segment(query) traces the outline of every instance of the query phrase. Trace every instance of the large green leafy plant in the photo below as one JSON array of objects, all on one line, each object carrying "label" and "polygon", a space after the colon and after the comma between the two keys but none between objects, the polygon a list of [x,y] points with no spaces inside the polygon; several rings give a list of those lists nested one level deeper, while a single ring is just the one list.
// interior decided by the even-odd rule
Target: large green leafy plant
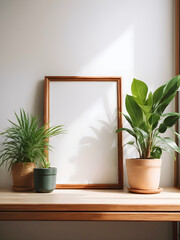
[{"label": "large green leafy plant", "polygon": [[0,134],[5,138],[1,145],[0,158],[0,166],[3,164],[9,165],[9,170],[14,162],[32,162],[39,163],[44,168],[50,167],[48,159],[48,150],[53,149],[49,143],[49,138],[60,134],[63,132],[62,125],[60,125],[53,127],[48,127],[48,124],[47,124],[39,128],[39,121],[37,117],[30,115],[23,110],[20,110],[20,114],[19,116],[15,113],[17,124],[9,120],[11,127],[9,127],[3,132]]},{"label": "large green leafy plant", "polygon": [[[154,93],[150,92],[148,94],[148,88],[146,84],[142,81],[135,79],[134,78],[132,83],[131,88],[132,95],[126,95],[125,103],[127,111],[129,115],[123,114],[126,119],[130,124],[130,128],[121,128],[117,130],[117,132],[126,131],[132,136],[134,140],[127,143],[126,144],[135,146],[139,154],[139,157],[143,159],[154,158],[160,158],[163,150],[168,152],[174,156],[173,152],[175,151],[180,152],[180,149],[172,139],[163,135],[167,129],[172,127],[180,117],[180,114],[175,112],[168,113],[164,113],[166,108],[175,96],[178,89],[180,85],[180,74],[172,79],[164,85],[160,86]],[[180,137],[178,133],[171,129],[178,137]]]}]

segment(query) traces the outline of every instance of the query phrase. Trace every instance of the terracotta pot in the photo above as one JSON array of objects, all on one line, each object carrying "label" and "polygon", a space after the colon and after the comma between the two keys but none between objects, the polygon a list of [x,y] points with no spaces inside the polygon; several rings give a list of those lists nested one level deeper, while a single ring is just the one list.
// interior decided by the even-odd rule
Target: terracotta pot
[{"label": "terracotta pot", "polygon": [[126,164],[128,179],[130,187],[130,188],[134,189],[149,190],[157,190],[159,186],[161,169],[161,159],[126,159]]},{"label": "terracotta pot", "polygon": [[28,163],[21,162],[17,162],[13,164],[11,169],[13,181],[13,185],[12,190],[14,191],[18,191],[22,192],[27,191],[32,191],[34,188],[33,171],[35,167],[35,163],[33,162],[26,162]]}]

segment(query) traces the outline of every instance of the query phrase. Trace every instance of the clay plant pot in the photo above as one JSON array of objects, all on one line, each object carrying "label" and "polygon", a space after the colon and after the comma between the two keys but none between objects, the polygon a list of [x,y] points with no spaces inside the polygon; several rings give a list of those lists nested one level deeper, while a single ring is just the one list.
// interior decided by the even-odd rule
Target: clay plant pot
[{"label": "clay plant pot", "polygon": [[34,189],[33,172],[35,165],[35,163],[33,162],[17,162],[12,165],[11,170],[13,180],[13,184],[12,189],[14,191],[20,192],[31,191]]},{"label": "clay plant pot", "polygon": [[55,189],[56,185],[56,180],[57,168],[51,167],[53,168],[35,168],[34,171],[34,189],[37,191],[35,192],[47,193],[51,192]]},{"label": "clay plant pot", "polygon": [[161,169],[161,159],[126,159],[126,164],[128,180],[130,188],[131,189],[136,190],[143,190],[147,191],[147,193],[152,191],[152,193],[158,190],[159,188],[160,177]]}]

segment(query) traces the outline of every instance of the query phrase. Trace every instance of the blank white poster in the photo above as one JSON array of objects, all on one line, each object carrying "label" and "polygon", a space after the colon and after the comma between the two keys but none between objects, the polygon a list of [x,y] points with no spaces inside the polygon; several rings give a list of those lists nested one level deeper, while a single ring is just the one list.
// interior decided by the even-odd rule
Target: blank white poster
[{"label": "blank white poster", "polygon": [[118,184],[118,141],[116,131],[118,127],[117,112],[117,82],[99,81],[60,81],[54,82],[50,82],[50,107],[49,111],[50,122],[50,126],[63,124],[66,131],[66,133],[50,139],[50,143],[53,147],[53,151],[49,154],[51,165],[57,167],[58,171],[57,178],[57,184]]}]

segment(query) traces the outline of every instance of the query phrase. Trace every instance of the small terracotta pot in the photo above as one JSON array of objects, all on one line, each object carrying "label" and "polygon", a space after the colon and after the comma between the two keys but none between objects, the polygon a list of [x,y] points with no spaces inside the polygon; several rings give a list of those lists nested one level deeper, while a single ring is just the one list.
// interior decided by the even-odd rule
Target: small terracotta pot
[{"label": "small terracotta pot", "polygon": [[13,164],[11,170],[13,180],[13,184],[12,189],[14,191],[24,192],[25,191],[32,191],[34,188],[33,171],[35,167],[35,163],[33,162],[17,162]]},{"label": "small terracotta pot", "polygon": [[157,190],[159,186],[161,169],[161,159],[126,159],[126,164],[128,180],[129,182],[130,188],[134,189],[149,190]]}]

